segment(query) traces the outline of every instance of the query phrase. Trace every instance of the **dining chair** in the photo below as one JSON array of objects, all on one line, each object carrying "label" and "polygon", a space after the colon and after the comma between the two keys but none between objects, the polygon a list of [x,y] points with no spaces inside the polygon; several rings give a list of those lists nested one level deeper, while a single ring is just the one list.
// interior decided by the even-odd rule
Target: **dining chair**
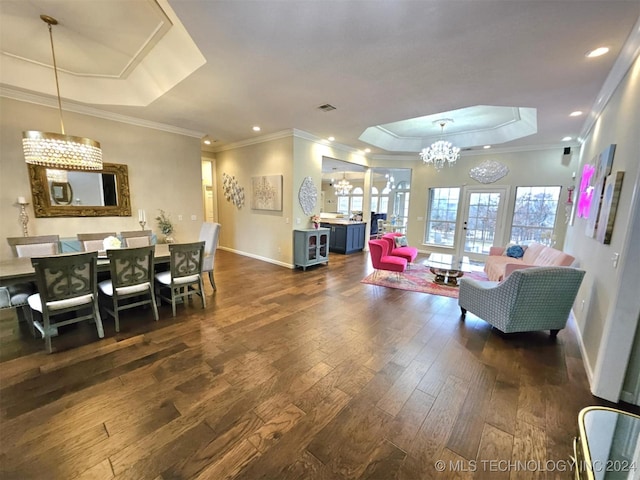
[{"label": "dining chair", "polygon": [[28,257],[54,255],[58,254],[60,249],[60,242],[59,235],[43,235],[41,236],[15,237],[8,237],[7,241],[11,247],[13,253],[15,257]]},{"label": "dining chair", "polygon": [[[36,337],[36,332],[29,313],[29,309],[27,301],[28,297],[34,293],[36,289],[34,282],[16,282],[0,287],[0,308],[16,308],[17,315],[19,320],[23,320],[27,323],[32,335]],[[8,237],[7,240],[15,257],[24,258],[29,258],[35,256],[45,256],[58,254],[60,249],[59,235],[43,235],[39,236],[17,237]]]},{"label": "dining chair", "polygon": [[201,227],[199,236],[199,240],[205,242],[203,265],[203,273],[207,272],[211,284],[214,290],[217,290],[214,279],[214,266],[215,254],[218,244],[221,225],[218,223],[204,222]]},{"label": "dining chair", "polygon": [[[170,271],[160,272],[155,275],[156,285],[156,296],[171,303],[173,316],[176,316],[176,300],[185,298],[190,299],[191,295],[195,294],[200,295],[202,302],[202,307],[206,308],[206,303],[201,275],[202,273],[205,241],[180,244],[169,244],[170,256]],[[170,290],[170,297],[162,295],[162,288]]]},{"label": "dining chair", "polygon": [[116,236],[116,232],[104,232],[102,233],[87,233],[77,234],[77,238],[81,245],[82,251],[100,251],[105,250],[103,242],[106,237],[112,236]]},{"label": "dining chair", "polygon": [[100,298],[106,300],[102,302],[102,309],[115,318],[115,331],[120,332],[119,311],[150,304],[152,307],[155,320],[158,321],[158,314],[154,286],[154,256],[155,246],[145,246],[139,247],[107,250],[106,254],[109,259],[111,278],[98,283]]},{"label": "dining chair", "polygon": [[[99,338],[104,338],[104,332],[98,305],[97,282],[97,252],[86,253],[70,254],[47,257],[33,257],[31,261],[35,271],[38,293],[29,296],[27,300],[31,310],[32,323],[40,332],[44,338],[47,351],[52,352],[51,338],[58,327],[75,323],[86,320],[94,320]],[[71,317],[65,315],[57,321],[53,320],[60,315],[90,309],[89,314],[81,314]],[[43,320],[39,321],[33,318],[33,312],[38,312]]]},{"label": "dining chair", "polygon": [[147,246],[151,245],[152,231],[150,230],[138,230],[136,231],[126,231],[120,232],[120,236],[123,241],[123,247],[138,247]]}]

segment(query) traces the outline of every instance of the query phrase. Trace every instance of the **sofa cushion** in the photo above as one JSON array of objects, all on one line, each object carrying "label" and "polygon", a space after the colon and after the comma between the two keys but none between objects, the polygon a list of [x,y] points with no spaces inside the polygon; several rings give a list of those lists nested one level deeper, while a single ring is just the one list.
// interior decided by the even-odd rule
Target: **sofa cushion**
[{"label": "sofa cushion", "polygon": [[504,255],[489,255],[486,260],[484,269],[490,281],[502,281],[512,270],[517,269],[530,267],[551,266],[571,266],[575,258],[557,249],[536,243],[531,243],[525,251],[524,256],[520,259],[511,257]]}]

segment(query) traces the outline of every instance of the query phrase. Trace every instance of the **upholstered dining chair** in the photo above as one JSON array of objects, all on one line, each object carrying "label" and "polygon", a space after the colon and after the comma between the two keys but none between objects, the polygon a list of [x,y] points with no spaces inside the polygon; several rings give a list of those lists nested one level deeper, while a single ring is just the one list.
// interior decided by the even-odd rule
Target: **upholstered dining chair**
[{"label": "upholstered dining chair", "polygon": [[214,279],[214,266],[215,254],[218,244],[221,225],[218,223],[204,222],[201,227],[199,237],[199,241],[204,241],[205,243],[203,265],[203,273],[207,272],[211,284],[214,290],[217,290]]},{"label": "upholstered dining chair", "polygon": [[101,251],[105,249],[103,243],[104,239],[110,236],[116,236],[116,232],[104,232],[100,233],[89,233],[77,234],[77,238],[81,245],[82,251]]},{"label": "upholstered dining chair", "polygon": [[[29,296],[27,301],[31,309],[32,321],[44,338],[47,351],[52,353],[52,345],[51,338],[57,327],[87,320],[94,320],[99,338],[104,338],[104,332],[98,305],[97,282],[97,252],[61,255],[48,257],[33,257],[31,261],[35,271],[38,293]],[[70,317],[66,315],[57,321],[53,319],[70,312],[78,312],[89,309],[89,313]],[[42,321],[33,318],[33,312],[38,312]]]},{"label": "upholstered dining chair", "polygon": [[532,267],[515,271],[502,282],[478,281],[464,277],[460,279],[459,297],[458,302],[464,319],[467,312],[471,312],[503,333],[549,330],[552,338],[558,335],[559,330],[565,327],[573,304],[586,271],[569,267]]},{"label": "upholstered dining chair", "polygon": [[[15,257],[26,257],[55,255],[59,253],[60,240],[58,235],[40,235],[42,236],[12,237],[6,238],[9,244]],[[34,293],[36,289],[33,282],[18,282],[0,287],[0,308],[19,308],[17,311],[19,319],[26,321],[33,336],[37,335],[28,310],[29,309],[27,301],[28,297]]]},{"label": "upholstered dining chair", "polygon": [[123,241],[123,247],[138,247],[147,246],[151,245],[152,234],[152,230],[138,230],[136,231],[126,231],[120,232],[120,236]]},{"label": "upholstered dining chair", "polygon": [[106,250],[106,254],[110,263],[111,278],[100,282],[98,286],[99,293],[103,310],[114,317],[116,333],[120,331],[119,315],[120,311],[144,305],[151,305],[155,320],[158,321],[158,314],[154,286],[154,256],[155,246],[138,247]]},{"label": "upholstered dining chair", "polygon": [[[206,306],[206,304],[201,273],[202,275],[205,241],[181,244],[169,244],[170,256],[170,271],[160,272],[155,275],[156,285],[156,295],[161,299],[170,302],[172,306],[172,315],[176,316],[176,300],[181,299],[190,299],[194,293],[201,296],[203,310]],[[170,296],[163,295],[163,288],[170,291]]]},{"label": "upholstered dining chair", "polygon": [[391,256],[389,253],[389,245],[387,241],[382,239],[368,240],[370,256],[374,272],[377,276],[379,270],[384,270],[396,272],[405,272],[407,265],[407,259],[396,256]]},{"label": "upholstered dining chair", "polygon": [[7,240],[15,257],[27,257],[40,256],[55,255],[59,253],[60,245],[59,235],[42,235],[40,236],[14,237],[8,237]]}]

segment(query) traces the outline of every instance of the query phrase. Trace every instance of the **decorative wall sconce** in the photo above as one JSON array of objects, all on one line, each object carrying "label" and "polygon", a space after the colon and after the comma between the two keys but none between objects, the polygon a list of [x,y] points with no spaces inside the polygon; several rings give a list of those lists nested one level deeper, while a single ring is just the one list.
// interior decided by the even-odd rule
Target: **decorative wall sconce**
[{"label": "decorative wall sconce", "polygon": [[28,237],[28,223],[29,219],[28,215],[26,211],[26,206],[30,204],[27,202],[25,197],[19,196],[16,202],[20,209],[19,217],[22,227],[24,237]]}]

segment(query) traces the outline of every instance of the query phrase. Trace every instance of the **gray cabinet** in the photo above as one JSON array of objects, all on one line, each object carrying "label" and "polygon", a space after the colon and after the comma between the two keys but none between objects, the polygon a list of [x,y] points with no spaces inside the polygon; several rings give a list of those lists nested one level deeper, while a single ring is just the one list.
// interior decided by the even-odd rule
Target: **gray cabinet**
[{"label": "gray cabinet", "polygon": [[327,228],[311,229],[302,229],[294,230],[294,263],[295,267],[301,266],[305,270],[309,266],[321,263],[328,263],[329,257],[330,229]]}]

